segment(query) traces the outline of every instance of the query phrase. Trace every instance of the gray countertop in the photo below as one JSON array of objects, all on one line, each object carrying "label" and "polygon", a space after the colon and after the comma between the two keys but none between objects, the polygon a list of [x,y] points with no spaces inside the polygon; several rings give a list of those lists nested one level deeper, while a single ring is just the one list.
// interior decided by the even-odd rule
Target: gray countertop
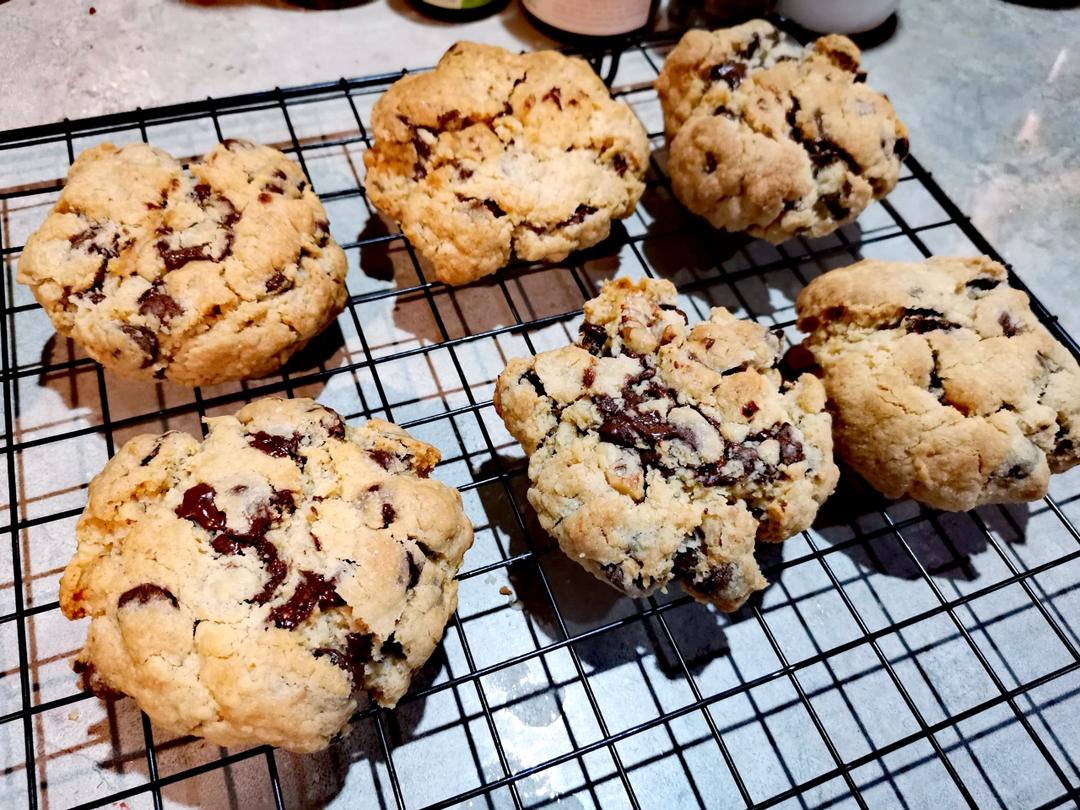
[{"label": "gray countertop", "polygon": [[[904,0],[894,36],[865,53],[873,83],[888,93],[910,129],[913,152],[1071,331],[1080,332],[1072,274],[1080,249],[1080,9],[1048,9],[1000,0]],[[96,0],[95,14],[88,13],[95,0],[10,0],[0,3],[0,129],[147,106],[393,70],[408,65],[431,64],[453,39],[468,38],[509,46],[535,48],[552,44],[524,20],[514,4],[494,18],[466,25],[444,25],[423,19],[402,0],[375,0],[340,11],[306,11],[277,0]]]}]

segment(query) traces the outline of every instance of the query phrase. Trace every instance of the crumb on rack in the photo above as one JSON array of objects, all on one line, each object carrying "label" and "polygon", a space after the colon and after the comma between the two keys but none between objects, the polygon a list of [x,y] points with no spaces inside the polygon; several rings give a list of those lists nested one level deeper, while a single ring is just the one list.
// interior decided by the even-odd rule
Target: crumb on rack
[{"label": "crumb on rack", "polygon": [[510,588],[504,585],[499,588],[499,593],[505,596],[511,596],[512,592]]}]

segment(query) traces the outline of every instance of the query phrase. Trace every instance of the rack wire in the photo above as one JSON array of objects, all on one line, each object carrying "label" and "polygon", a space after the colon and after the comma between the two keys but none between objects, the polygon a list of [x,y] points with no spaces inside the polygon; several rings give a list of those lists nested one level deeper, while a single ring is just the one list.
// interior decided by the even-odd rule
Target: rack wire
[{"label": "rack wire", "polygon": [[[609,240],[556,266],[515,265],[486,281],[456,290],[432,282],[395,226],[373,213],[364,195],[362,159],[371,104],[399,73],[189,103],[0,133],[0,346],[4,428],[0,523],[10,542],[0,545],[0,806],[29,808],[211,806],[535,807],[561,802],[600,807],[1062,806],[1080,800],[1080,539],[1075,523],[1080,475],[1059,475],[1041,503],[945,515],[909,502],[884,502],[849,474],[812,531],[760,552],[771,587],[737,614],[724,617],[676,590],[640,601],[619,597],[563,557],[527,507],[523,458],[490,405],[494,380],[507,358],[567,343],[600,279],[616,275],[667,277],[675,281],[692,322],[717,304],[793,334],[793,300],[803,285],[822,271],[868,256],[899,258],[995,251],[913,156],[895,192],[834,236],[776,246],[724,237],[686,214],[675,204],[665,172],[661,118],[652,83],[672,40],[653,36],[592,57],[645,123],[655,150],[647,191],[634,217],[616,225]],[[107,704],[78,690],[68,667],[85,629],[59,616],[56,579],[69,556],[87,482],[119,445],[138,432],[200,428],[199,420],[268,394],[314,396],[356,421],[373,416],[394,420],[445,452],[435,475],[460,488],[477,537],[460,577],[460,604],[441,647],[394,712],[366,705],[354,719],[354,731],[324,754],[301,757],[263,747],[225,749],[155,730],[129,699]],[[147,140],[178,155],[195,157],[226,136],[274,143],[299,161],[328,209],[332,233],[349,255],[349,305],[335,326],[273,378],[201,389],[117,379],[53,332],[38,305],[13,280],[21,245],[52,206],[73,156],[94,142]],[[1038,301],[1038,317],[1076,356],[1079,347]]]}]

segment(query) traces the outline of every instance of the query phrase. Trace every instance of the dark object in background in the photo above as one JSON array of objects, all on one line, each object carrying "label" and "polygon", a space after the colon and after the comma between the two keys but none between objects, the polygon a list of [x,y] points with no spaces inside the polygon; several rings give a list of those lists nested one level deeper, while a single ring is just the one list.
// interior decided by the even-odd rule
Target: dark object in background
[{"label": "dark object in background", "polygon": [[755,18],[764,16],[773,10],[776,4],[774,0],[671,0],[668,11],[668,17],[674,23],[682,27],[707,26],[711,27],[736,24]]},{"label": "dark object in background", "polygon": [[597,45],[616,38],[641,33],[651,28],[656,18],[659,0],[522,0],[522,6],[526,16],[534,26],[547,36],[557,40],[585,45]]},{"label": "dark object in background", "polygon": [[480,19],[503,9],[507,4],[508,0],[410,0],[411,4],[418,10],[426,15],[443,21],[454,22],[462,22]]}]

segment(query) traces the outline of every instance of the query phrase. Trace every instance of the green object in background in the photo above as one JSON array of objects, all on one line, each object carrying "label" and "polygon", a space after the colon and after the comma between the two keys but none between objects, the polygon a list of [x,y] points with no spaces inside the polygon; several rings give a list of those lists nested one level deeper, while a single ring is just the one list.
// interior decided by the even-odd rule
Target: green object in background
[{"label": "green object in background", "polygon": [[506,5],[507,0],[412,0],[414,6],[422,12],[435,18],[450,21],[464,21],[478,19],[498,11]]}]

